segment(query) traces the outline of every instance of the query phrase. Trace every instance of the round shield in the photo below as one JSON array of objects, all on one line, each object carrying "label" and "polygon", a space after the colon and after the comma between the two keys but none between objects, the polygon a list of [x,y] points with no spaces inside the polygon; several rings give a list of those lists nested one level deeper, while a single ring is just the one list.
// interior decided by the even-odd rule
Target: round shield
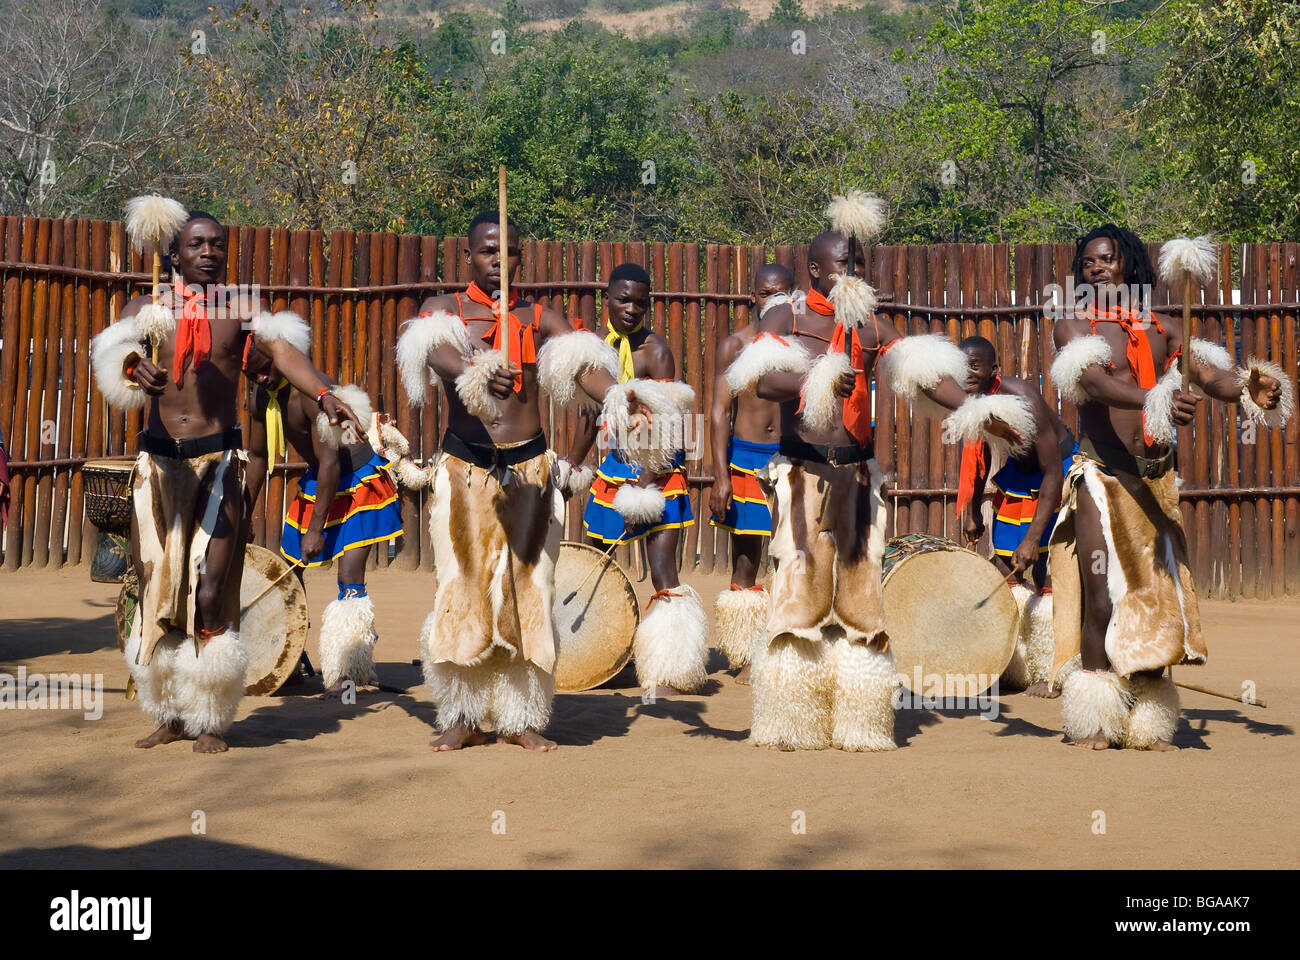
[{"label": "round shield", "polygon": [[1016,646],[1018,615],[1016,602],[1002,573],[992,562],[941,537],[913,534],[888,541],[884,558],[882,591],[885,620],[900,679],[913,693],[924,696],[973,697],[989,689],[1009,664]]},{"label": "round shield", "polygon": [[612,556],[590,545],[565,541],[561,546],[555,569],[554,622],[559,641],[555,680],[557,690],[574,692],[594,688],[614,677],[626,664],[631,656],[633,635],[639,623],[640,611],[632,583]]},{"label": "round shield", "polygon": [[[280,688],[296,668],[305,646],[309,622],[305,593],[297,577],[290,573],[290,564],[269,550],[249,543],[245,548],[240,594],[240,638],[248,657],[245,696],[269,696]],[[132,575],[124,585],[119,595],[115,618],[120,649],[124,649],[137,609],[137,588]]]}]

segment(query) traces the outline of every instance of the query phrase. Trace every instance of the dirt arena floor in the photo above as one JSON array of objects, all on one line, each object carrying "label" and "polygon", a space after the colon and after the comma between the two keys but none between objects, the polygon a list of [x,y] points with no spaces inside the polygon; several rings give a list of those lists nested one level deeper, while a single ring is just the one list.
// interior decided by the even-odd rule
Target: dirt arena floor
[{"label": "dirt arena floor", "polygon": [[[427,749],[435,714],[412,658],[432,587],[428,574],[375,571],[370,588],[379,612],[380,680],[408,693],[361,692],[354,706],[323,702],[314,679],[293,695],[244,699],[225,755],[199,757],[186,742],[140,751],[131,744],[153,726],[122,694],[126,673],[112,630],[117,585],[91,583],[85,568],[0,574],[0,671],[103,673],[103,716],[94,721],[72,711],[0,710],[0,751],[6,767],[0,793],[0,867],[847,867],[1294,868],[1298,853],[1296,712],[1300,704],[1300,659],[1296,655],[1300,603],[1204,602],[1202,608],[1211,653],[1208,666],[1176,670],[1179,679],[1231,691],[1252,680],[1267,710],[1185,691],[1176,753],[1086,752],[1063,744],[1059,702],[1004,695],[996,720],[971,712],[902,710],[897,717],[898,750],[888,754],[774,753],[748,744],[749,688],[734,684],[715,650],[707,694],[643,706],[630,671],[596,692],[558,695],[550,734],[562,747],[548,756],[497,743],[440,756]],[[307,578],[314,621],[332,595],[332,570]],[[710,604],[725,578],[691,578]]]}]

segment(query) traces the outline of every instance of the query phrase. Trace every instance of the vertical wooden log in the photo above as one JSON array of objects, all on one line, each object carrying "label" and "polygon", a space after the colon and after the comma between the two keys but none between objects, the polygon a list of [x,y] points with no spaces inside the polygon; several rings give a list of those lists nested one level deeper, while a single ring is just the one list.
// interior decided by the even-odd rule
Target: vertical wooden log
[{"label": "vertical wooden log", "polygon": [[[1256,498],[1243,496],[1240,501],[1240,525],[1242,574],[1241,595],[1250,599],[1258,596],[1258,577],[1259,569],[1258,546],[1259,537],[1256,522]],[[1249,432],[1241,430],[1240,415],[1238,411],[1238,427],[1240,471],[1238,485],[1244,488],[1256,486],[1258,442],[1244,442],[1258,440],[1258,431],[1251,437]],[[1243,250],[1241,293],[1243,302],[1253,302],[1257,294],[1256,277],[1258,266],[1255,259],[1257,248],[1255,244],[1245,244]],[[1254,315],[1243,311],[1240,316],[1240,356],[1245,360],[1256,354]]]},{"label": "vertical wooden log", "polygon": [[[412,453],[426,463],[430,463],[436,454],[440,436],[439,429],[440,424],[439,407],[441,392],[431,384],[426,390],[425,402],[419,413],[419,437],[410,437]],[[425,297],[432,295],[440,276],[440,245],[437,237],[422,237],[421,242],[420,265],[420,281],[427,286],[417,297],[417,311]],[[425,571],[433,571],[433,555],[426,538],[429,525],[431,500],[427,489],[419,493],[419,513],[418,526],[415,530],[407,529],[404,534],[408,539],[416,539],[420,544],[420,568]]]},{"label": "vertical wooden log", "polygon": [[[1285,500],[1279,496],[1269,495],[1271,522],[1269,526],[1271,564],[1270,597],[1283,597],[1285,590]],[[1285,473],[1284,452],[1285,429],[1269,429],[1267,433],[1270,451],[1270,485],[1276,487],[1283,486]],[[1275,242],[1268,245],[1269,278],[1269,303],[1276,305],[1284,301],[1282,281],[1282,245]],[[1269,359],[1281,365],[1283,361],[1282,318],[1280,307],[1274,306],[1269,310],[1268,327]],[[1296,373],[1292,367],[1292,377]]]},{"label": "vertical wooden log", "polygon": [[[396,341],[402,324],[417,313],[420,303],[419,293],[414,290],[404,290],[394,298],[394,329],[386,347],[395,393],[395,408],[389,412],[395,418],[398,430],[406,437],[416,455],[419,450],[419,422],[417,412],[396,374]],[[419,534],[420,505],[418,492],[399,487],[403,532],[400,551],[394,559],[394,565],[403,570],[416,570],[420,567],[421,541]],[[396,275],[398,283],[417,283],[420,279],[421,237],[405,235],[398,239]]]},{"label": "vertical wooden log", "polygon": [[[1213,572],[1213,556],[1216,551],[1211,539],[1210,520],[1212,505],[1207,497],[1201,496],[1188,504],[1195,530],[1196,553],[1190,556],[1194,577],[1199,595],[1206,596],[1211,588]],[[1210,420],[1214,403],[1202,402],[1198,407],[1194,420],[1191,459],[1192,482],[1196,489],[1203,490],[1210,486]],[[1208,339],[1206,315],[1193,313],[1191,320],[1191,328],[1187,334],[1189,347],[1191,337]],[[1208,299],[1213,292],[1198,287],[1194,288],[1194,296]]]},{"label": "vertical wooden log", "polygon": [[[0,369],[0,385],[6,385],[0,391],[0,426],[6,449],[11,459],[17,459],[19,448],[14,441],[18,419],[15,414],[19,398],[25,396],[22,386],[26,381],[27,342],[20,337],[20,301],[22,286],[19,271],[5,273],[3,302],[0,307],[2,321],[3,351],[0,355],[3,365]],[[5,531],[5,550],[4,565],[7,570],[17,569],[20,560],[21,512],[19,485],[11,489],[11,501]],[[3,248],[4,259],[16,262],[23,258],[23,222],[21,216],[4,217]],[[17,475],[11,475],[11,480],[17,479]]]},{"label": "vertical wooden log", "polygon": [[[41,460],[41,432],[48,343],[50,282],[48,274],[38,274],[34,281],[30,325],[32,342],[24,444],[25,460]],[[30,567],[35,561],[35,546],[40,518],[40,502],[37,495],[40,470],[28,469],[23,475],[23,564]],[[50,263],[51,222],[48,218],[40,218],[36,223],[36,263]],[[46,556],[48,552],[44,548],[41,555]],[[48,524],[43,527],[48,533]]]},{"label": "vertical wooden log", "polygon": [[[689,243],[684,246],[685,287],[691,297],[687,305],[686,316],[687,333],[684,343],[669,343],[674,352],[679,376],[688,382],[696,392],[696,396],[702,395],[700,349],[703,336],[704,312],[701,308],[702,292],[700,270],[700,253],[698,244]],[[698,497],[692,497],[692,504],[698,521],[689,529],[685,552],[685,562],[688,567],[694,567],[698,555],[700,531]]]},{"label": "vertical wooden log", "polygon": [[[61,459],[71,456],[74,395],[85,381],[77,379],[76,370],[78,348],[76,334],[76,279],[66,278],[62,281],[58,318],[61,326],[59,355],[56,360],[58,427],[53,457]],[[53,473],[53,513],[47,551],[55,566],[63,566],[66,550],[70,552],[72,543],[69,526],[69,500],[71,467],[61,467]],[[75,265],[77,261],[77,220],[65,219],[57,224],[63,235],[62,264]],[[85,416],[84,400],[75,408],[79,416]],[[77,551],[80,549],[80,531],[78,527]]]},{"label": "vertical wooden log", "polygon": [[[938,421],[931,417],[919,418],[914,416],[911,433],[911,486],[919,491],[932,489],[930,466],[932,459],[931,451],[941,443]],[[906,299],[909,304],[923,305],[926,301],[927,286],[925,248],[913,245],[901,248],[899,260],[906,268]],[[941,528],[942,518],[939,505],[933,496],[923,494],[911,504],[911,532],[929,533],[936,532],[931,526],[932,520]],[[910,333],[923,335],[931,332],[930,317],[918,311],[910,317]],[[904,287],[897,288],[901,294]]]},{"label": "vertical wooden log", "polygon": [[[1290,496],[1284,500],[1284,594],[1288,596],[1300,595],[1300,497]],[[1300,486],[1300,424],[1294,416],[1284,430],[1283,472],[1280,483],[1293,488]],[[1297,341],[1300,319],[1295,308],[1286,308],[1282,315],[1282,366],[1293,378],[1300,366]],[[1284,245],[1282,257],[1283,267],[1282,290],[1284,302],[1296,303],[1300,296],[1300,244],[1289,242]]]},{"label": "vertical wooden log", "polygon": [[[1226,590],[1233,599],[1243,595],[1241,532],[1241,501],[1236,497],[1229,497],[1226,506],[1228,521],[1228,552],[1226,560]],[[1225,421],[1226,432],[1223,449],[1226,462],[1224,472],[1224,487],[1233,488],[1240,486],[1240,453],[1238,441],[1238,412],[1235,406],[1226,411]],[[1230,305],[1233,288],[1231,246],[1225,243],[1220,246],[1220,266],[1219,273],[1221,280],[1220,301]],[[1238,357],[1240,345],[1236,317],[1231,308],[1222,313],[1226,348],[1235,362]]]},{"label": "vertical wooden log", "polygon": [[[897,463],[896,438],[904,428],[900,427],[900,414],[905,411],[905,406],[897,401],[877,362],[874,379],[875,397],[875,417],[873,436],[876,457],[885,475],[894,472]],[[872,249],[871,284],[883,293],[892,282],[893,258],[892,247],[877,246]],[[897,499],[886,489],[885,499],[887,514],[887,536],[892,536],[895,529]],[[892,310],[883,305],[877,311],[878,317],[893,321]],[[903,481],[896,479],[892,486],[901,486]]]},{"label": "vertical wooden log", "polygon": [[[82,278],[75,283],[73,311],[76,354],[72,378],[75,385],[71,407],[72,429],[69,450],[71,457],[88,457],[87,444],[88,418],[95,402],[90,384],[89,360],[90,322],[90,279]],[[68,565],[79,565],[87,544],[87,527],[94,526],[84,522],[84,498],[81,468],[76,466],[71,473],[69,495]],[[75,233],[76,267],[90,269],[91,221],[83,219],[76,221]]]},{"label": "vertical wooden log", "polygon": [[[928,280],[926,304],[933,307],[942,307],[945,301],[946,263],[946,248],[942,245],[918,248],[926,259],[925,269]],[[955,486],[955,471],[959,466],[960,443],[944,443],[941,433],[931,448],[929,470],[932,485],[937,488],[949,486],[950,473]],[[954,501],[937,494],[931,499],[928,526],[931,531],[961,542],[961,534],[954,525]],[[941,314],[930,314],[929,327],[931,332],[945,336],[953,343],[959,342],[957,323],[946,320]]]},{"label": "vertical wooden log", "polygon": [[[704,309],[702,341],[689,351],[690,361],[701,365],[701,373],[695,395],[698,403],[703,403],[703,409],[708,410],[716,364],[716,345],[721,307],[717,294],[722,291],[721,274],[721,252],[718,244],[707,244],[705,256],[705,286],[710,295]],[[699,504],[696,514],[696,525],[699,529],[699,564],[706,571],[712,571],[714,555],[714,529],[708,525],[706,499],[695,489],[691,489],[692,500]],[[711,424],[706,416],[703,437],[703,450],[711,450]],[[688,471],[700,472],[700,461],[688,464]]]},{"label": "vertical wooden log", "polygon": [[[325,343],[322,371],[338,382],[344,382],[341,378],[342,364],[341,357],[342,295],[332,294],[325,297],[324,323]],[[341,276],[344,251],[344,231],[332,231],[330,235],[328,265],[324,274],[326,285],[332,287],[342,286]]]},{"label": "vertical wooden log", "polygon": [[[355,383],[357,376],[357,315],[359,307],[359,298],[354,293],[340,296],[340,355],[339,378],[341,382]],[[339,260],[338,274],[340,287],[354,287],[357,282],[357,233],[349,231],[342,234],[340,249],[331,253],[332,266],[335,258]]]}]

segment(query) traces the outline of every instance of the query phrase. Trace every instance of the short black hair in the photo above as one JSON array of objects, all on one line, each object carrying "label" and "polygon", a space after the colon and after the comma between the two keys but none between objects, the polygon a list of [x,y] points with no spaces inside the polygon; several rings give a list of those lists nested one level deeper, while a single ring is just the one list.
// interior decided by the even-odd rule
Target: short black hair
[{"label": "short black hair", "polygon": [[[470,222],[466,232],[467,240],[472,238],[477,228],[486,224],[500,225],[499,211],[495,210],[486,210],[477,214]],[[517,236],[521,235],[520,224],[507,214],[507,231],[514,230]]]},{"label": "short black hair", "polygon": [[762,265],[754,271],[753,283],[756,288],[763,277],[770,276],[776,277],[784,284],[786,289],[793,289],[797,283],[792,272],[782,264],[773,262]]},{"label": "short black hair", "polygon": [[984,359],[992,366],[997,364],[997,353],[993,343],[981,336],[972,336],[964,339],[959,343],[959,348],[964,352],[972,352]]},{"label": "short black hair", "polygon": [[1107,223],[1092,230],[1077,241],[1072,270],[1076,286],[1083,287],[1086,282],[1083,273],[1083,260],[1084,252],[1089,243],[1096,239],[1108,239],[1114,244],[1120,257],[1124,275],[1124,283],[1138,288],[1138,302],[1144,304],[1147,290],[1154,289],[1156,282],[1155,268],[1144,244],[1135,233],[1111,223]]},{"label": "short black hair", "polygon": [[617,282],[624,280],[651,286],[651,281],[650,277],[643,267],[634,263],[621,263],[615,267],[608,278],[607,287]]}]

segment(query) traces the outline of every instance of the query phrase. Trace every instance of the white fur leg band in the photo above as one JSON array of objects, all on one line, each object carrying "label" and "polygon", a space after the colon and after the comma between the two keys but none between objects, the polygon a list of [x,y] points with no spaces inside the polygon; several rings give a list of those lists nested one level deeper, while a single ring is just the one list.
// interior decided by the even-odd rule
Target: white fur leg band
[{"label": "white fur leg band", "polygon": [[1113,362],[1109,344],[1102,336],[1093,334],[1071,340],[1057,352],[1050,370],[1050,376],[1061,397],[1078,405],[1088,402],[1089,398],[1082,388],[1081,383],[1084,372],[1090,366],[1099,365],[1107,367]]},{"label": "white fur leg band", "polygon": [[796,342],[782,340],[771,334],[761,334],[742,350],[725,372],[727,383],[733,396],[755,389],[759,381],[769,373],[782,372],[803,376],[807,374],[811,361],[808,351]]},{"label": "white fur leg band", "polygon": [[[1242,387],[1239,402],[1245,417],[1265,426],[1276,428],[1286,424],[1294,413],[1294,384],[1279,365],[1270,361],[1252,358],[1247,367],[1238,370],[1238,376]],[[1252,397],[1249,390],[1249,380],[1253,371],[1277,379],[1281,386],[1278,406],[1272,410],[1267,410],[1259,406]]]},{"label": "white fur leg band", "polygon": [[877,650],[867,644],[839,637],[835,642],[831,746],[848,751],[889,751],[897,748],[893,735],[894,721],[894,693],[898,686],[896,662],[892,652]]},{"label": "white fur leg band", "polygon": [[742,668],[751,662],[755,644],[764,641],[770,603],[768,591],[761,588],[730,589],[720,592],[715,602],[715,620],[718,646],[727,657],[732,668]]},{"label": "white fur leg band", "polygon": [[462,319],[445,311],[440,310],[420,315],[406,322],[397,344],[396,355],[398,370],[409,401],[414,407],[422,406],[426,400],[427,387],[436,381],[428,364],[433,352],[443,346],[450,345],[462,356],[468,356],[471,348],[466,325]]},{"label": "white fur leg band", "polygon": [[[1030,402],[1024,398],[1007,394],[992,394],[971,397],[944,420],[943,441],[949,443],[982,440],[988,442],[995,455],[1019,457],[1031,450],[1036,436],[1037,429]],[[989,432],[988,426],[991,419],[997,419],[1013,429],[1023,440],[1014,446]]]},{"label": "white fur leg band", "polygon": [[697,690],[707,681],[707,618],[700,595],[691,587],[684,584],[672,589],[669,594],[655,598],[634,634],[633,646],[638,682],[646,690],[662,685],[670,686],[685,694]]},{"label": "white fur leg band", "polygon": [[884,372],[891,387],[898,396],[910,403],[917,414],[940,419],[950,412],[932,401],[923,391],[935,388],[944,377],[963,384],[968,372],[968,362],[961,350],[944,337],[932,334],[905,337],[892,343],[883,357]]},{"label": "white fur leg band", "polygon": [[489,384],[494,373],[505,365],[503,354],[498,350],[483,350],[474,354],[464,370],[455,380],[456,392],[467,411],[478,419],[489,422],[499,419],[502,414],[500,404],[490,391]]},{"label": "white fur leg band", "polygon": [[327,605],[322,616],[320,636],[321,670],[325,687],[329,689],[347,679],[357,685],[376,682],[373,659],[373,648],[377,639],[374,629],[374,606],[369,596],[355,596],[333,601]]},{"label": "white fur leg band", "polygon": [[194,641],[189,638],[175,651],[173,686],[177,710],[187,736],[196,737],[202,734],[222,735],[232,724],[245,688],[248,660],[237,630],[229,629],[202,644],[196,657],[194,650]]},{"label": "white fur leg band", "polygon": [[[325,445],[334,450],[351,446],[361,440],[351,422],[344,420],[337,424],[331,424],[327,413],[321,412],[316,419],[316,428],[318,436]],[[347,384],[339,384],[331,388],[335,397],[349,408],[361,423],[369,422],[373,414],[371,402],[367,393],[358,386]]]},{"label": "white fur leg band", "polygon": [[614,348],[590,331],[581,330],[549,339],[538,352],[537,365],[538,384],[555,404],[563,407],[575,404],[593,410],[599,410],[601,405],[581,388],[581,378],[594,371],[603,371],[617,382],[620,375],[618,355]]},{"label": "white fur leg band", "polygon": [[279,340],[285,342],[304,355],[309,355],[311,344],[311,328],[302,318],[292,311],[281,311],[274,313],[264,312],[255,316],[250,323],[250,328],[257,342],[263,344]]},{"label": "white fur leg band", "polygon": [[[611,443],[652,473],[662,473],[670,467],[685,441],[685,418],[691,415],[694,403],[694,391],[688,384],[635,378],[624,383],[613,385],[605,396],[601,416]],[[635,401],[650,410],[650,423],[633,423],[632,405]]]},{"label": "white fur leg band", "polygon": [[643,487],[630,484],[625,484],[619,487],[612,502],[612,508],[622,516],[626,523],[636,525],[653,523],[663,517],[666,501],[664,493],[657,487]]},{"label": "white fur leg band", "polygon": [[836,392],[837,383],[844,374],[853,375],[853,367],[847,355],[839,352],[827,352],[813,362],[803,385],[801,419],[810,430],[823,433],[831,431],[842,421],[843,399]]},{"label": "white fur leg band", "polygon": [[1171,677],[1165,675],[1155,678],[1139,675],[1134,677],[1133,684],[1136,697],[1124,735],[1123,746],[1132,749],[1149,749],[1159,743],[1170,743],[1176,730],[1179,712],[1179,700],[1176,688]]},{"label": "white fur leg band", "polygon": [[111,408],[122,410],[142,409],[148,402],[148,395],[134,382],[126,379],[124,369],[127,362],[141,356],[143,336],[133,318],[128,318],[106,328],[93,339],[91,347],[92,368],[97,387]]},{"label": "white fur leg band", "polygon": [[1173,411],[1174,394],[1181,388],[1181,374],[1176,364],[1167,370],[1154,387],[1147,391],[1143,409],[1146,432],[1150,434],[1156,443],[1169,444],[1173,443],[1175,434]]},{"label": "white fur leg band", "polygon": [[1095,672],[1080,669],[1070,674],[1065,680],[1062,693],[1062,712],[1066,737],[1076,742],[1100,735],[1111,744],[1119,744],[1123,740],[1133,699],[1128,683],[1111,671]]}]

